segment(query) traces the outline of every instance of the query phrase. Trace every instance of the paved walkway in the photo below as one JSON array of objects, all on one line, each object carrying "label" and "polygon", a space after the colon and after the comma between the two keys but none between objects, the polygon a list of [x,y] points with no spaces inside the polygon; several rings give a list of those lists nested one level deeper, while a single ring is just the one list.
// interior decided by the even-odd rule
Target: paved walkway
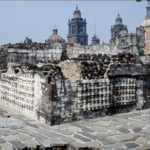
[{"label": "paved walkway", "polygon": [[[81,150],[89,149],[96,150],[94,149],[113,150],[119,150],[130,149],[141,150],[150,149],[150,110],[145,110],[128,113],[120,114],[112,116],[101,118],[92,119],[54,126],[51,127],[47,125],[31,120],[16,112],[0,108],[0,115],[1,113],[0,122],[0,146],[2,150],[7,150],[18,149],[22,150],[27,149],[51,149],[60,150],[60,148],[65,149],[69,148],[70,149],[83,149]],[[7,116],[11,116],[8,119]]]}]

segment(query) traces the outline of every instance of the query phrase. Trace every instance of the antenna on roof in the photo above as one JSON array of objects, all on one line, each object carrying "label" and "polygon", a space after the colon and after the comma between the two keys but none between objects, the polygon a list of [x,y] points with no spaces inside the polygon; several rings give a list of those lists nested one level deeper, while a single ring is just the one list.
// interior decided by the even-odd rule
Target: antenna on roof
[{"label": "antenna on roof", "polygon": [[78,9],[78,5],[76,3],[76,9]]},{"label": "antenna on roof", "polygon": [[96,35],[96,18],[95,20],[95,37]]},{"label": "antenna on roof", "polygon": [[120,16],[118,11],[118,18]]}]

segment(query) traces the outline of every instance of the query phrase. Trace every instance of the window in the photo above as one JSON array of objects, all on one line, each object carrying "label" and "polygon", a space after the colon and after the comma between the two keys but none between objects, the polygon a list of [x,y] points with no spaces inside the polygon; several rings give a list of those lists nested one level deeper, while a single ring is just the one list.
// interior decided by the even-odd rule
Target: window
[{"label": "window", "polygon": [[85,34],[85,26],[83,26],[83,34]]},{"label": "window", "polygon": [[121,41],[122,46],[123,45],[125,45],[125,40],[123,38]]},{"label": "window", "polygon": [[80,26],[79,33],[82,34],[83,32],[83,30],[82,26]]},{"label": "window", "polygon": [[72,26],[72,34],[75,34],[76,30],[75,32],[75,26]]}]

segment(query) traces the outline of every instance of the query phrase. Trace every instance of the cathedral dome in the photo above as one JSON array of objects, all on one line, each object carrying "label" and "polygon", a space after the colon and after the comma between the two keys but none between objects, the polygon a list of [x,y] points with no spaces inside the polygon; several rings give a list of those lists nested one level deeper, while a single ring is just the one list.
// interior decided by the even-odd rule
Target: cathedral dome
[{"label": "cathedral dome", "polygon": [[53,31],[53,36],[52,34],[49,38],[48,36],[48,39],[44,41],[47,43],[52,43],[50,44],[59,43],[65,43],[65,41],[62,37],[57,34],[57,28],[54,28]]},{"label": "cathedral dome", "polygon": [[142,22],[140,26],[146,27],[150,27],[150,5],[148,4],[146,8],[147,12],[147,14],[144,21]]},{"label": "cathedral dome", "polygon": [[78,8],[77,6],[76,9],[73,14],[74,15],[73,18],[81,18],[81,13],[79,9]]},{"label": "cathedral dome", "polygon": [[150,19],[147,19],[143,21],[140,26],[146,27],[150,27]]},{"label": "cathedral dome", "polygon": [[122,19],[118,13],[118,17],[116,19],[116,23],[115,24],[117,25],[122,24]]}]

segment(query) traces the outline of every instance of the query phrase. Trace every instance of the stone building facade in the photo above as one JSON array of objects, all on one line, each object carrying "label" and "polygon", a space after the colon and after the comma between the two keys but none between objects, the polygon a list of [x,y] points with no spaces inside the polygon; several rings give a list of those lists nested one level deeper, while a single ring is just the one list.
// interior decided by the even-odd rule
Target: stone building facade
[{"label": "stone building facade", "polygon": [[141,24],[140,27],[136,28],[136,33],[128,33],[128,29],[127,26],[122,23],[122,19],[118,13],[118,17],[116,19],[115,25],[111,27],[111,36],[110,43],[112,46],[116,46],[121,49],[130,50],[138,51],[139,50],[145,49],[145,41],[144,28]]},{"label": "stone building facade", "polygon": [[[49,61],[43,57],[44,55],[40,56],[37,62],[29,61],[24,60],[25,55],[20,53],[17,57],[25,61],[26,65],[24,65],[15,57],[12,63],[7,63],[7,69],[2,71],[1,70],[0,87],[0,102],[1,106],[6,107],[13,108],[23,114],[29,116],[34,120],[38,120],[51,125],[70,122],[77,120],[79,120],[101,116],[105,116],[107,114],[111,114],[138,109],[147,108],[150,106],[149,99],[149,89],[150,83],[149,79],[150,73],[150,65],[143,65],[139,58],[134,54],[127,52],[116,51],[115,53],[106,54],[105,49],[103,54],[99,53],[93,49],[92,54],[83,54],[85,47],[76,47],[78,54],[69,57],[73,59],[60,61],[60,57],[55,58],[55,62]],[[10,57],[15,51],[10,54],[9,50],[5,53],[9,53],[6,57]],[[35,51],[35,54],[39,54],[43,51]],[[27,53],[29,57],[33,53]],[[86,49],[91,53],[91,50]],[[73,46],[74,50],[75,52],[75,46]],[[50,56],[48,59],[52,59]]]},{"label": "stone building facade", "polygon": [[[145,50],[145,54],[150,54],[150,5],[148,4],[149,5],[145,8],[147,9],[147,14],[144,21],[141,23],[141,27],[144,28],[145,34],[145,42],[146,46]],[[141,32],[143,32],[142,30]]]},{"label": "stone building facade", "polygon": [[84,19],[81,17],[81,13],[79,9],[77,8],[79,7],[76,7],[76,11],[75,9],[73,16],[74,15],[72,19],[71,18],[71,22],[69,18],[68,28],[69,32],[67,36],[68,42],[69,44],[69,42],[76,43],[80,43],[82,45],[88,45],[88,37],[86,29],[86,19]]},{"label": "stone building facade", "polygon": [[26,44],[32,43],[32,39],[29,39],[27,36],[24,41],[25,45]]},{"label": "stone building facade", "polygon": [[92,37],[92,45],[95,45],[100,44],[100,39],[98,38],[97,37],[94,33],[94,37]]},{"label": "stone building facade", "polygon": [[57,28],[54,28],[53,31],[53,35],[51,35],[47,40],[46,38],[45,43],[56,44],[56,43],[65,44],[65,40],[60,36],[58,34]]}]

